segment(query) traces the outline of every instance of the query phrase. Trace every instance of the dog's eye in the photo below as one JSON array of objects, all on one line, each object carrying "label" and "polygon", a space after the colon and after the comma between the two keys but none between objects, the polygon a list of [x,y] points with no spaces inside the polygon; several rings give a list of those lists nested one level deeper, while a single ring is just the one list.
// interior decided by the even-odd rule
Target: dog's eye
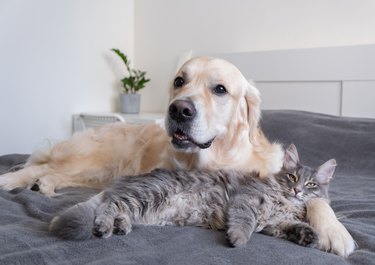
[{"label": "dog's eye", "polygon": [[214,93],[220,95],[226,94],[227,92],[226,88],[222,85],[217,85],[213,90]]},{"label": "dog's eye", "polygon": [[174,86],[178,88],[178,87],[182,87],[184,83],[184,79],[181,77],[176,77],[174,81]]}]

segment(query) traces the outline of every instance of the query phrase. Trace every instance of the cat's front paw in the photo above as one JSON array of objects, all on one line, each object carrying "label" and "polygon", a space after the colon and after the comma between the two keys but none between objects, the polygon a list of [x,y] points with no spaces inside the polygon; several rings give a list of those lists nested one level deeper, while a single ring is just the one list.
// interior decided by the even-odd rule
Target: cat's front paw
[{"label": "cat's front paw", "polygon": [[302,246],[309,247],[316,247],[318,242],[319,241],[318,236],[314,229],[306,224],[297,224],[290,227],[290,228],[286,230],[287,238],[289,240],[293,242]]},{"label": "cat's front paw", "polygon": [[244,232],[239,229],[230,228],[227,232],[227,237],[231,246],[234,247],[239,247],[244,245],[248,242],[249,238]]},{"label": "cat's front paw", "polygon": [[94,222],[94,226],[92,232],[95,236],[102,238],[107,238],[111,236],[113,231],[113,220],[110,220],[112,219],[100,216],[96,218]]},{"label": "cat's front paw", "polygon": [[130,223],[130,218],[126,216],[127,217],[119,217],[115,219],[114,224],[113,233],[117,235],[125,235],[131,232],[132,228],[131,221]]}]

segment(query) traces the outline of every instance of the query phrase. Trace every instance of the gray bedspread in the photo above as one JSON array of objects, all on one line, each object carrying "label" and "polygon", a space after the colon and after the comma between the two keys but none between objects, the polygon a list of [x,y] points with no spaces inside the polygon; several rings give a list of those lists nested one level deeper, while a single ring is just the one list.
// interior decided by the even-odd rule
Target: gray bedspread
[{"label": "gray bedspread", "polygon": [[[255,233],[245,247],[236,249],[228,246],[224,232],[214,231],[193,227],[150,227],[136,226],[128,236],[113,236],[108,239],[94,239],[81,242],[61,240],[48,234],[47,227],[52,216],[62,209],[82,200],[97,192],[97,190],[78,188],[63,189],[58,197],[48,198],[30,190],[17,189],[10,192],[0,191],[0,264],[176,264],[350,264],[375,264],[375,120],[346,118],[294,111],[263,111],[262,127],[268,137],[287,145],[292,142],[296,144],[303,162],[316,167],[330,158],[337,158],[338,166],[330,191],[332,201],[331,205],[358,244],[358,249],[346,260],[332,254],[313,249],[302,247],[287,241]],[[27,155],[8,155],[0,157],[0,173],[15,169],[26,160]]]}]

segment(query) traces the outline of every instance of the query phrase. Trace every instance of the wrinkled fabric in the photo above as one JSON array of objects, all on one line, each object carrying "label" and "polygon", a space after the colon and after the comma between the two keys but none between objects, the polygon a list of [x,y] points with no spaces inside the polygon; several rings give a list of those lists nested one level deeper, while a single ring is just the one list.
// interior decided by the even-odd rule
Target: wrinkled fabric
[{"label": "wrinkled fabric", "polygon": [[[97,193],[99,190],[84,188],[62,189],[57,197],[49,198],[31,190],[17,189],[10,192],[0,190],[0,264],[168,264],[265,264],[375,264],[375,120],[348,118],[296,111],[264,111],[261,126],[270,140],[283,143],[285,147],[292,143],[296,145],[303,163],[316,167],[331,158],[337,159],[338,166],[330,187],[331,206],[357,242],[358,248],[347,260],[332,254],[309,248],[305,248],[287,241],[260,234],[254,234],[248,244],[241,248],[230,248],[227,242],[223,231],[214,231],[196,227],[171,227],[135,226],[132,232],[125,236],[113,236],[107,239],[94,238],[86,241],[68,241],[57,238],[48,233],[48,224],[52,217],[60,211]],[[0,157],[0,174],[17,169],[24,163],[28,156],[14,154]]]}]

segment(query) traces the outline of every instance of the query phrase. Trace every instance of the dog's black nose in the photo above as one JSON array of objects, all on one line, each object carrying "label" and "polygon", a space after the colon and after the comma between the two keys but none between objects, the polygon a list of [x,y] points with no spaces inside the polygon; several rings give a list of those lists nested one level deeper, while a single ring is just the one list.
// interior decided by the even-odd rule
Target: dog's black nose
[{"label": "dog's black nose", "polygon": [[196,110],[193,103],[191,101],[187,100],[175,100],[169,107],[169,115],[173,120],[181,122],[184,122],[192,120],[195,116],[196,114]]}]

